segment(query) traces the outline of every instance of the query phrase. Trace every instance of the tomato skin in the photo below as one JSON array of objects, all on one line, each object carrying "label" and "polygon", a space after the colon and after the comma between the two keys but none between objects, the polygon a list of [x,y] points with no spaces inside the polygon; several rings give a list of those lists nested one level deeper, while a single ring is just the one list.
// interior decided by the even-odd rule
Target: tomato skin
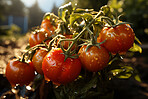
[{"label": "tomato skin", "polygon": [[32,62],[35,69],[39,74],[43,74],[42,67],[42,63],[43,59],[46,55],[48,52],[46,50],[40,49],[38,50],[37,50],[32,59]]},{"label": "tomato skin", "polygon": [[41,24],[41,28],[44,28],[46,32],[47,32],[49,36],[53,35],[55,30],[57,27],[58,26],[53,26],[50,21],[50,19],[46,18],[45,20],[44,18]]},{"label": "tomato skin", "polygon": [[48,35],[46,35],[47,33],[43,30],[40,31],[36,32],[38,33],[32,34],[30,35],[29,40],[30,47],[32,47],[38,44],[43,43],[41,42],[48,38]]},{"label": "tomato skin", "polygon": [[64,63],[64,61],[65,55],[61,53],[63,53],[64,52],[60,49],[62,48],[55,48],[53,49],[45,56],[42,64],[42,68],[45,76],[55,83],[62,84],[66,84],[75,80],[78,76],[81,70],[81,63],[79,59],[80,58],[75,59],[69,58],[68,57]]},{"label": "tomato skin", "polygon": [[87,46],[85,45],[81,47],[79,51],[79,55],[80,53],[79,57],[81,61],[83,67],[89,71],[94,72],[96,72],[103,69],[103,68],[107,66],[109,59],[109,54],[108,52],[104,47],[100,46],[101,48],[96,47],[98,46],[93,46],[91,47],[86,51]]},{"label": "tomato skin", "polygon": [[103,46],[110,52],[114,54],[119,53],[123,53],[128,51],[128,49],[132,47],[134,42],[135,35],[133,30],[130,26],[129,24],[121,24],[123,25],[119,25],[113,28],[114,27],[104,27],[101,31],[97,40],[97,42],[101,42],[105,40],[106,40],[105,43],[102,44],[102,46]]},{"label": "tomato skin", "polygon": [[17,84],[21,85],[19,86],[28,85],[32,80],[33,82],[33,80],[35,76],[35,72],[33,67],[30,62],[30,64],[29,64],[22,62],[19,61],[14,59],[14,60],[9,61],[8,65],[7,63],[6,72],[6,77],[12,86],[13,87]]}]

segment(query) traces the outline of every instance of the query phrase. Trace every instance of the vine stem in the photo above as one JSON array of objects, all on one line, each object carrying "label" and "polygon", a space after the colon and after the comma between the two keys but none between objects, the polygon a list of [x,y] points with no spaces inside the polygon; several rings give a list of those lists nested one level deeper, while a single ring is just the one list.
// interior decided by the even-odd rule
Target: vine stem
[{"label": "vine stem", "polygon": [[39,44],[35,46],[34,46],[27,50],[28,51],[24,53],[22,57],[22,62],[25,62],[25,58],[26,54],[30,53],[28,52],[35,49],[36,49],[40,47],[44,47],[46,45],[44,44]]},{"label": "vine stem", "polygon": [[[60,43],[63,41],[72,41],[72,42],[66,51],[63,49],[63,52],[65,52],[65,54],[69,54],[72,47],[81,36],[87,28],[88,30],[89,28],[89,26],[93,23],[96,18],[103,14],[103,12],[101,10],[90,22],[88,25],[84,26],[84,28],[82,30],[75,38],[71,39],[62,39],[61,38]],[[92,33],[91,35],[93,35]]]}]

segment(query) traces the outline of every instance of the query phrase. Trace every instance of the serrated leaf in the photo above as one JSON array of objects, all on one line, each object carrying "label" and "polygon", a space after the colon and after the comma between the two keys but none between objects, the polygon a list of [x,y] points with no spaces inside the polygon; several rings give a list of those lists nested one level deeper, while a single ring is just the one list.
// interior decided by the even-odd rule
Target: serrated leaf
[{"label": "serrated leaf", "polygon": [[68,3],[62,6],[58,9],[58,16],[65,22],[67,22],[69,18],[71,13],[72,13],[73,9],[71,2]]},{"label": "serrated leaf", "polygon": [[136,81],[137,80],[139,82],[141,82],[141,79],[139,75],[137,73],[134,77]]},{"label": "serrated leaf", "polygon": [[89,21],[93,19],[92,15],[88,13],[85,13],[81,16],[87,21]]},{"label": "serrated leaf", "polygon": [[111,14],[110,7],[106,5],[101,7],[101,11],[103,11],[105,15],[106,16],[112,19],[113,19],[112,12]]},{"label": "serrated leaf", "polygon": [[94,19],[93,18],[91,14],[87,13],[82,14],[78,13],[74,13],[70,15],[70,25],[73,25],[74,23],[75,22],[79,19],[84,19],[87,23],[87,21],[90,22],[90,20]]},{"label": "serrated leaf", "polygon": [[142,53],[142,48],[138,45],[134,43],[133,45],[134,46],[130,48],[129,51]]},{"label": "serrated leaf", "polygon": [[71,14],[70,17],[70,25],[71,25],[78,19],[82,17],[82,15],[78,13],[73,13],[75,14]]}]

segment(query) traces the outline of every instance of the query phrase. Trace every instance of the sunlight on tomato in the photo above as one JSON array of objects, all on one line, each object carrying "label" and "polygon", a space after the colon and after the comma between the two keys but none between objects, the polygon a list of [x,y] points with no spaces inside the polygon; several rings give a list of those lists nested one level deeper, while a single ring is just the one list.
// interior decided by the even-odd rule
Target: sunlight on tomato
[{"label": "sunlight on tomato", "polygon": [[19,86],[28,85],[32,80],[33,82],[33,80],[35,76],[35,72],[33,66],[27,63],[18,61],[19,60],[10,60],[8,64],[7,63],[6,72],[6,77],[12,86],[13,87],[17,84],[21,85]]},{"label": "sunlight on tomato", "polygon": [[65,62],[64,63],[65,56],[62,51],[61,48],[55,48],[51,50],[45,57],[42,64],[42,68],[45,76],[49,79],[55,83],[62,84],[66,84],[75,80],[78,76],[81,70],[81,63],[78,57],[77,59],[71,58],[67,58]]},{"label": "sunlight on tomato", "polygon": [[49,35],[46,33],[44,29],[39,29],[41,30],[38,30],[34,32],[30,35],[29,40],[30,47],[32,47],[43,42],[44,40],[48,39]]},{"label": "sunlight on tomato", "polygon": [[123,53],[128,51],[128,49],[132,47],[134,42],[135,35],[133,29],[129,26],[131,25],[125,24],[121,24],[123,25],[119,25],[115,27],[104,27],[101,31],[97,40],[99,42],[106,41],[101,45],[103,46],[110,52],[115,54],[118,53]]},{"label": "sunlight on tomato", "polygon": [[46,54],[49,52],[43,49],[39,49],[39,51],[38,49],[34,55],[33,54],[32,62],[34,66],[36,71],[40,74],[43,74],[42,67],[42,63],[43,59],[46,55]]},{"label": "sunlight on tomato", "polygon": [[108,52],[104,47],[100,46],[100,48],[96,46],[91,46],[93,47],[88,48],[87,52],[86,50],[87,46],[85,45],[86,46],[82,46],[79,51],[79,55],[80,53],[79,57],[81,61],[83,67],[87,69],[89,71],[96,72],[103,69],[103,68],[107,66],[109,59],[109,54]]}]

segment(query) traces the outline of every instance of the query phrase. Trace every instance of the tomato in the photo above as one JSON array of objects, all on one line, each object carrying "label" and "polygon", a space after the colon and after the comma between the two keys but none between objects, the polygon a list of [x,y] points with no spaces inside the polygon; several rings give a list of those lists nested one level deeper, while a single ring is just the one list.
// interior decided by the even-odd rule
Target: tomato
[{"label": "tomato", "polygon": [[45,76],[46,77],[55,83],[62,84],[66,84],[75,80],[78,76],[81,70],[81,63],[79,59],[80,58],[75,59],[71,58],[67,58],[65,62],[64,61],[65,55],[64,55],[62,50],[60,49],[62,48],[55,48],[53,49],[44,57],[42,65],[43,72]]},{"label": "tomato", "polygon": [[34,66],[36,71],[40,74],[43,74],[42,67],[42,63],[43,59],[46,55],[48,52],[47,51],[43,49],[38,49],[40,50],[37,50],[32,59],[33,66]]},{"label": "tomato", "polygon": [[43,43],[41,42],[48,38],[49,34],[48,36],[47,33],[43,30],[45,29],[42,29],[38,31],[33,34],[30,35],[29,40],[30,47],[32,47],[38,44]]},{"label": "tomato", "polygon": [[79,57],[83,67],[87,69],[89,71],[96,72],[102,69],[106,66],[107,66],[109,59],[109,54],[108,52],[104,47],[100,46],[101,48],[96,47],[98,46],[93,46],[87,49],[89,50],[86,51],[87,46],[85,45],[81,47],[79,51],[79,55],[80,53]]},{"label": "tomato", "polygon": [[35,77],[35,73],[34,68],[31,63],[29,64],[24,62],[20,62],[20,61],[14,59],[14,60],[9,61],[8,65],[7,63],[6,72],[6,77],[12,86],[13,87],[17,84],[21,85],[20,86],[24,85],[28,85],[34,78]]},{"label": "tomato", "polygon": [[56,25],[52,25],[50,19],[47,18],[43,20],[41,24],[41,28],[44,28],[46,32],[47,32],[49,36],[53,35],[55,30],[57,27]]},{"label": "tomato", "polygon": [[123,53],[128,51],[128,49],[132,47],[134,42],[135,35],[133,30],[130,26],[129,24],[121,24],[123,25],[119,25],[114,27],[104,27],[101,31],[100,33],[97,41],[100,42],[104,41],[105,40],[106,40],[105,43],[102,44],[102,46],[103,46],[110,52],[115,54],[118,53]]}]

